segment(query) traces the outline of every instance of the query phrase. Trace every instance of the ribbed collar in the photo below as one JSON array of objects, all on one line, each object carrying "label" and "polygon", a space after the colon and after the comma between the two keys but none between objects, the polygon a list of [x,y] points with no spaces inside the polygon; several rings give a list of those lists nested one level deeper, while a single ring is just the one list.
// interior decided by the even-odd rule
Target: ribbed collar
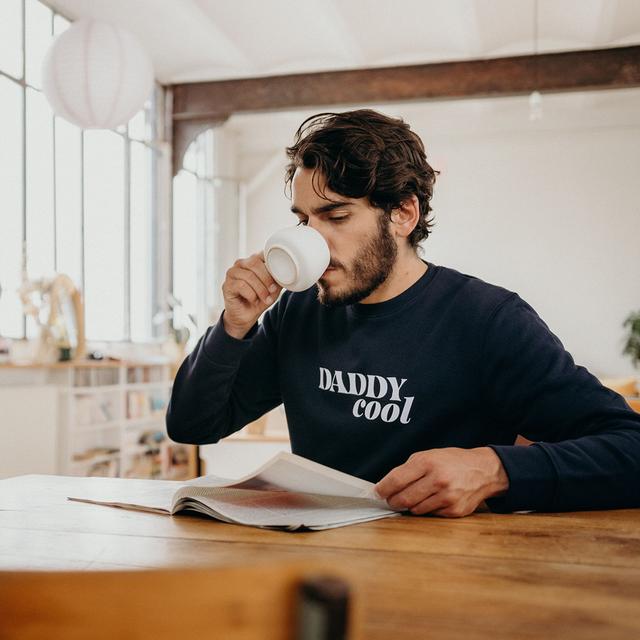
[{"label": "ribbed collar", "polygon": [[369,304],[357,303],[346,307],[356,315],[360,316],[373,317],[395,313],[424,292],[437,274],[439,269],[437,265],[431,263],[423,260],[428,268],[424,274],[412,285],[400,294],[388,300],[382,302]]}]

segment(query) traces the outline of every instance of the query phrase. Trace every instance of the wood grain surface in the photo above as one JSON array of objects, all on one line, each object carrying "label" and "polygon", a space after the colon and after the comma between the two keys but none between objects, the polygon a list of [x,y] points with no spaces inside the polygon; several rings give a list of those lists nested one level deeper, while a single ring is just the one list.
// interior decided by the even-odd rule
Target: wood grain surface
[{"label": "wood grain surface", "polygon": [[461,519],[405,516],[319,532],[287,533],[220,523],[199,515],[164,516],[67,501],[67,496],[125,492],[154,481],[48,476],[24,476],[0,481],[0,569],[77,570],[200,567],[285,561],[318,563],[341,567],[361,596],[363,638],[493,638],[640,638],[640,510],[629,510],[552,514],[495,514],[483,512]]}]

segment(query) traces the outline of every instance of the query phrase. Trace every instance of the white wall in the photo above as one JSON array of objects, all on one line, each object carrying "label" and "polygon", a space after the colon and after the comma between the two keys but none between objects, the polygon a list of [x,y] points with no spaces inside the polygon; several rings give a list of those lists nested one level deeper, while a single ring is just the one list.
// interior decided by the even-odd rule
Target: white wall
[{"label": "white wall", "polygon": [[[578,361],[600,377],[635,374],[628,358],[621,355],[624,332],[621,325],[628,313],[640,305],[640,90],[545,96],[543,120],[529,123],[527,98],[384,106],[379,108],[387,113],[403,116],[423,138],[430,160],[444,170],[436,185],[433,204],[437,225],[424,247],[425,258],[438,264],[449,266],[516,291],[534,307]],[[248,183],[268,159],[281,153],[283,166],[273,165],[269,176],[263,175],[247,199],[247,253],[259,250],[271,230],[294,223],[283,189],[284,145],[290,144],[295,130],[307,113],[236,117],[229,125],[238,135],[239,173]]]},{"label": "white wall", "polygon": [[0,407],[2,407],[2,446],[0,446],[0,479],[17,475],[29,473],[53,474],[60,471],[59,435],[57,429],[58,388],[54,385],[38,384],[29,384],[38,375],[30,370],[16,372],[24,380],[26,384],[8,384],[4,378],[0,390]]},{"label": "white wall", "polygon": [[431,238],[425,244],[425,257],[439,264],[446,264],[517,292],[533,306],[579,362],[598,374],[610,376],[632,373],[631,363],[620,355],[623,335],[621,324],[631,310],[640,307],[640,183],[638,176],[640,164],[640,132],[613,129],[563,132],[515,133],[498,137],[480,137],[469,140],[438,140],[438,145],[447,158],[447,169],[437,189],[434,207],[438,223]]},{"label": "white wall", "polygon": [[270,170],[260,176],[261,181],[257,183],[250,181],[249,185],[256,184],[254,188],[248,190],[247,205],[247,239],[246,246],[249,254],[262,250],[265,241],[276,228],[297,224],[297,220],[290,210],[291,203],[284,195],[284,169],[287,159],[283,149],[273,155],[281,159],[280,166],[274,166],[269,157],[265,157],[265,164]]}]

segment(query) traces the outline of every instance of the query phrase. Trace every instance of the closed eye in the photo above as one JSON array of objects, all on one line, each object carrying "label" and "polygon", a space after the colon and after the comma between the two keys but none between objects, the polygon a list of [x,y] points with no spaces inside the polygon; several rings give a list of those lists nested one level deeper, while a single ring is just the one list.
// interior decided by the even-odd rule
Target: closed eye
[{"label": "closed eye", "polygon": [[[348,213],[347,215],[330,217],[329,216],[328,220],[334,223],[340,223],[348,219],[350,216]],[[306,226],[308,223],[308,219],[309,218],[305,219],[300,218],[297,224],[297,226]]]}]

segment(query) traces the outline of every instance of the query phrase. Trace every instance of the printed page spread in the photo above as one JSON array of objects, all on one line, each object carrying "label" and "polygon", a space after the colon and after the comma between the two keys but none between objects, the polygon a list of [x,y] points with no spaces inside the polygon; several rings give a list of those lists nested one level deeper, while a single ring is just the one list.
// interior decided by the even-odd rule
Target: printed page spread
[{"label": "printed page spread", "polygon": [[[91,497],[68,499],[78,501],[167,514],[174,514],[184,510],[193,510],[222,521],[259,527],[295,530],[303,528],[316,530],[331,528],[399,515],[376,495],[373,484],[290,453],[282,451],[253,473],[237,480],[230,480],[213,476],[202,476],[185,484],[156,481],[163,485],[153,496],[153,488],[148,488],[143,500],[110,500]],[[170,485],[180,486],[169,495]]]}]

